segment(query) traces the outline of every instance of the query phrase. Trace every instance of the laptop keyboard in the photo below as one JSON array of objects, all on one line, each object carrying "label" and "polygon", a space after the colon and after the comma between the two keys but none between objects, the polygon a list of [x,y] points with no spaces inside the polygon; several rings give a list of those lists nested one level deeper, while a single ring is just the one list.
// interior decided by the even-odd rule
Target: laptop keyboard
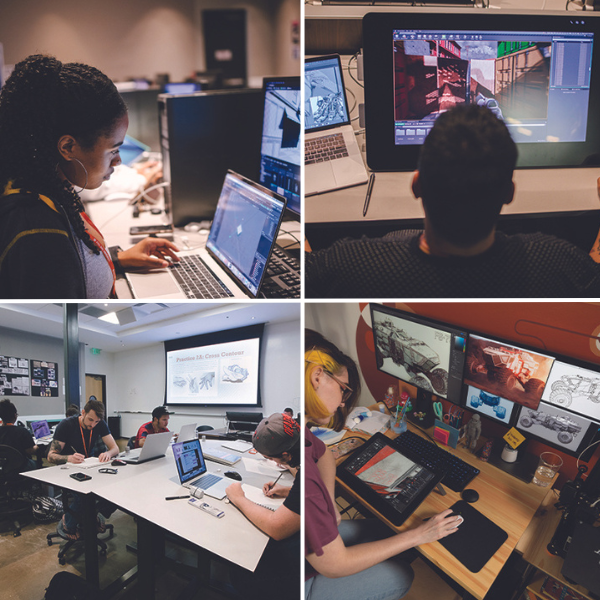
[{"label": "laptop keyboard", "polygon": [[272,252],[260,290],[260,297],[265,298],[299,298],[301,285],[300,272],[300,263],[298,259],[290,256],[280,247],[275,245]]},{"label": "laptop keyboard", "polygon": [[182,256],[180,262],[172,264],[170,268],[173,275],[181,287],[187,298],[225,298],[233,296],[232,292],[225,285],[210,269],[202,260],[198,255]]},{"label": "laptop keyboard", "polygon": [[305,165],[316,163],[329,161],[348,156],[348,151],[342,133],[337,133],[305,141]]},{"label": "laptop keyboard", "polygon": [[218,476],[213,474],[209,474],[202,477],[195,482],[190,485],[198,488],[205,490],[211,487],[220,481],[222,478]]}]

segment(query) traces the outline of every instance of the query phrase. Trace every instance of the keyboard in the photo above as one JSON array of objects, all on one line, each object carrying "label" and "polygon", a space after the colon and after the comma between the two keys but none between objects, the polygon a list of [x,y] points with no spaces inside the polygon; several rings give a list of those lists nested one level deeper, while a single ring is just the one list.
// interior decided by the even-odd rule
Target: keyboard
[{"label": "keyboard", "polygon": [[301,286],[300,269],[300,263],[298,259],[290,256],[280,247],[275,245],[272,252],[260,290],[260,298],[299,298]]},{"label": "keyboard", "polygon": [[408,457],[414,456],[422,465],[447,471],[441,483],[456,492],[461,492],[481,471],[450,453],[440,448],[433,443],[414,433],[407,431],[393,441],[394,446]]},{"label": "keyboard", "polygon": [[309,164],[329,161],[348,156],[348,151],[342,133],[337,133],[305,141],[305,164]]},{"label": "keyboard", "polygon": [[214,485],[219,482],[222,478],[216,475],[211,474],[202,477],[196,481],[191,484],[191,486],[206,490]]},{"label": "keyboard", "polygon": [[232,292],[225,285],[202,260],[198,255],[182,256],[180,261],[171,265],[171,271],[187,298],[225,298],[233,296]]}]

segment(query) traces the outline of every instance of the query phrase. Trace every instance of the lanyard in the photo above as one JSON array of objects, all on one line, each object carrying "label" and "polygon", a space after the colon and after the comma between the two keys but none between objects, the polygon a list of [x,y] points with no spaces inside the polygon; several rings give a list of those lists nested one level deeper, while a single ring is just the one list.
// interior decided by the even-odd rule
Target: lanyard
[{"label": "lanyard", "polygon": [[90,429],[89,437],[89,441],[88,446],[89,444],[89,449],[86,445],[83,433],[83,430],[80,423],[80,431],[83,443],[84,451],[87,459],[88,455],[91,450],[91,442],[92,432]]}]

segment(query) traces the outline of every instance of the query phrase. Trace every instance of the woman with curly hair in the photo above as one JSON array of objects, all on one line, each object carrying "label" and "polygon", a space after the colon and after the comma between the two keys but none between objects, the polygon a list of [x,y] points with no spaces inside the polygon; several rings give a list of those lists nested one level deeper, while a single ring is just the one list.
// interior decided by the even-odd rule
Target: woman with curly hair
[{"label": "woman with curly hair", "polygon": [[0,298],[53,298],[88,299],[113,297],[116,272],[136,267],[149,268],[167,266],[166,256],[177,261],[176,246],[167,240],[147,238],[126,251],[116,248],[107,248],[102,236],[85,212],[79,194],[84,189],[95,189],[110,177],[116,166],[120,164],[119,147],[123,142],[128,125],[127,109],[115,86],[107,76],[93,67],[77,63],[62,63],[51,56],[33,55],[18,63],[0,93],[0,231]]}]

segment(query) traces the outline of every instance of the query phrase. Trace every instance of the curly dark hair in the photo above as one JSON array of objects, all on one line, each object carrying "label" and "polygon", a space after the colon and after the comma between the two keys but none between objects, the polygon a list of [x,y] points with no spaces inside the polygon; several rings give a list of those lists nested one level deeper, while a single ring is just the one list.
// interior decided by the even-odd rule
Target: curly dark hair
[{"label": "curly dark hair", "polygon": [[15,423],[17,416],[17,410],[14,404],[8,399],[3,399],[0,403],[0,418],[4,424],[9,423]]},{"label": "curly dark hair", "polygon": [[100,136],[108,134],[117,122],[127,111],[125,103],[111,80],[96,68],[78,63],[63,63],[49,55],[32,55],[17,64],[0,93],[0,193],[11,179],[14,186],[26,192],[46,195],[63,208],[75,232],[89,248],[98,253],[79,216],[83,209],[82,201],[69,183],[62,180],[56,169],[59,159],[57,143],[62,135],[71,135],[85,148],[92,148]]}]

